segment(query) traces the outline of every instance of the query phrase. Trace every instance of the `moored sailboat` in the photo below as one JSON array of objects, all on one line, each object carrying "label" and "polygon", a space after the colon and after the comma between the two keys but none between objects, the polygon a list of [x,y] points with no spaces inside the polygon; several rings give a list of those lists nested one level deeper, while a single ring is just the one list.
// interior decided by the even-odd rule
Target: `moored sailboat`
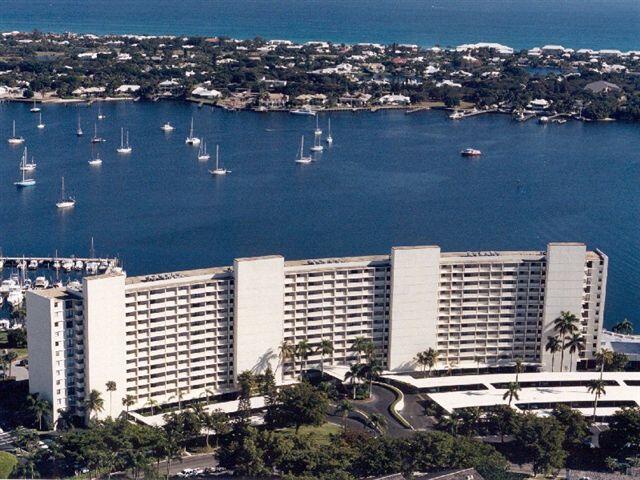
[{"label": "moored sailboat", "polygon": [[194,135],[194,120],[192,116],[189,135],[184,142],[188,145],[194,146],[198,146],[201,142],[199,138]]},{"label": "moored sailboat", "polygon": [[16,123],[14,119],[13,123],[12,132],[12,136],[7,140],[9,144],[15,145],[24,143],[25,139],[23,137],[19,136],[16,135]]},{"label": "moored sailboat", "polygon": [[66,195],[64,181],[64,177],[61,177],[61,193],[60,200],[56,204],[56,208],[63,209],[70,208],[74,207],[76,202],[74,198]]},{"label": "moored sailboat", "polygon": [[117,148],[117,153],[122,154],[129,154],[132,152],[132,148],[129,143],[129,133],[127,129],[126,136],[126,142],[125,139],[125,135],[124,130],[125,129],[121,128],[121,143],[119,148]]},{"label": "moored sailboat", "polygon": [[226,175],[227,173],[231,173],[231,171],[224,168],[220,166],[219,157],[219,145],[216,145],[216,165],[214,170],[210,170],[209,172],[213,175]]},{"label": "moored sailboat", "polygon": [[304,136],[302,136],[301,139],[299,154],[295,161],[296,163],[301,164],[308,164],[312,162],[312,157],[310,156],[305,156],[304,153]]}]

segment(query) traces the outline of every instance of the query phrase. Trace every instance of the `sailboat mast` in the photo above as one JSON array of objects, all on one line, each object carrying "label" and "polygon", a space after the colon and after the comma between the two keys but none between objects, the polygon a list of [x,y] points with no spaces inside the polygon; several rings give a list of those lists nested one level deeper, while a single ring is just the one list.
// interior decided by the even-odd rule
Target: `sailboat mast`
[{"label": "sailboat mast", "polygon": [[15,119],[13,122],[13,132],[12,137],[15,138],[16,136],[16,128]]},{"label": "sailboat mast", "polygon": [[219,167],[219,145],[216,145],[216,171]]},{"label": "sailboat mast", "polygon": [[61,177],[61,201],[64,201],[65,195],[64,181],[64,177]]}]

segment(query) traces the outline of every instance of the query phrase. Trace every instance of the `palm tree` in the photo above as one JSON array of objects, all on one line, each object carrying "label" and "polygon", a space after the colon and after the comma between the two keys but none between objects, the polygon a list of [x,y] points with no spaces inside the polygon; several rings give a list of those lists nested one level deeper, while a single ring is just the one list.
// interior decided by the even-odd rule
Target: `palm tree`
[{"label": "palm tree", "polygon": [[345,399],[344,398],[337,406],[336,410],[336,414],[340,414],[343,419],[343,430],[346,431],[347,427],[347,419],[350,413],[354,411],[355,409],[352,403]]},{"label": "palm tree", "polygon": [[154,414],[154,407],[157,407],[158,405],[157,401],[149,397],[145,405],[145,406],[149,406],[151,410],[151,416],[155,415]]},{"label": "palm tree", "polygon": [[433,368],[437,362],[438,352],[432,348],[428,348],[426,351],[420,352],[416,355],[416,362],[423,367],[423,373],[426,368],[429,367],[429,377]]},{"label": "palm tree", "polygon": [[365,337],[361,336],[357,336],[353,341],[351,346],[351,350],[357,354],[358,362],[359,363],[361,363],[361,357],[366,347],[365,346],[368,341]]},{"label": "palm tree", "polygon": [[100,412],[104,410],[104,401],[101,396],[101,393],[97,390],[94,389],[89,392],[88,398],[85,401],[85,405],[89,412],[89,416],[91,417],[91,413],[95,413],[96,415]]},{"label": "palm tree", "polygon": [[573,355],[577,352],[584,350],[586,347],[586,340],[584,336],[577,332],[572,334],[572,335],[567,341],[565,348],[569,349],[570,357],[570,371],[571,371],[573,360]]},{"label": "palm tree", "polygon": [[426,356],[424,352],[418,352],[415,358],[414,359],[417,364],[421,366],[422,370],[423,375],[425,371],[427,366]]},{"label": "palm tree", "polygon": [[516,359],[514,363],[514,368],[516,375],[516,377],[515,382],[518,383],[519,375],[521,373],[524,371],[523,362],[521,358],[516,358]]},{"label": "palm tree", "polygon": [[590,381],[589,385],[587,386],[588,392],[594,394],[594,403],[593,418],[593,422],[597,421],[596,420],[597,403],[600,396],[606,394],[605,387],[605,381],[601,379],[596,379]]},{"label": "palm tree", "polygon": [[136,398],[131,395],[126,395],[126,396],[122,398],[122,404],[125,408],[128,416],[129,411],[129,407],[133,406],[135,403],[135,399]]},{"label": "palm tree", "polygon": [[600,378],[602,379],[604,369],[608,365],[612,363],[614,356],[612,351],[603,347],[602,349],[595,353],[594,357],[596,361],[596,366],[600,368]]},{"label": "palm tree", "polygon": [[562,343],[558,337],[554,336],[548,336],[546,345],[544,349],[552,354],[552,373],[554,370],[555,358],[555,354],[562,349]]},{"label": "palm tree", "polygon": [[296,355],[302,360],[302,364],[300,376],[300,379],[302,379],[303,372],[306,371],[307,364],[307,360],[308,356],[311,351],[311,346],[307,340],[301,340],[296,347]]},{"label": "palm tree", "polygon": [[322,339],[319,345],[316,350],[317,353],[320,353],[321,359],[321,368],[322,378],[324,378],[324,359],[325,355],[331,355],[334,349],[331,341],[327,339]]},{"label": "palm tree", "polygon": [[480,364],[484,359],[480,356],[478,355],[474,357],[474,360],[476,364],[476,372],[478,376],[480,373]]},{"label": "palm tree", "polygon": [[109,393],[109,417],[112,417],[112,393],[117,390],[116,382],[114,381],[107,381],[105,385],[106,389]]},{"label": "palm tree", "polygon": [[387,426],[387,419],[383,414],[379,413],[373,413],[369,415],[369,422],[372,428],[377,431],[382,435],[385,433]]},{"label": "palm tree", "polygon": [[[18,354],[14,351],[13,350],[9,350],[8,352],[3,355],[4,359],[4,361],[8,367],[8,377],[12,377],[12,365],[14,361],[18,358]],[[3,370],[4,372],[4,367]]]},{"label": "palm tree", "polygon": [[67,409],[58,409],[58,417],[55,423],[56,429],[60,431],[66,431],[74,428],[75,421],[76,417],[72,412]]},{"label": "palm tree", "polygon": [[368,379],[368,388],[369,396],[371,396],[372,390],[372,384],[375,379],[379,378],[383,370],[382,366],[379,361],[375,359],[371,359],[368,364],[363,364],[361,371],[362,376]]},{"label": "palm tree", "polygon": [[38,423],[38,430],[42,430],[42,423],[43,419],[47,417],[51,411],[51,403],[47,400],[40,397],[38,393],[34,393],[27,396],[27,409],[35,418]]},{"label": "palm tree", "polygon": [[626,317],[623,321],[615,325],[612,329],[613,332],[628,335],[632,334],[634,329],[633,325],[632,321],[631,323]]},{"label": "palm tree", "polygon": [[351,366],[349,371],[345,373],[344,381],[349,380],[352,386],[353,392],[353,400],[357,399],[356,398],[356,380],[362,379],[363,375],[363,364],[358,363]]},{"label": "palm tree", "polygon": [[168,400],[170,401],[174,399],[177,399],[178,403],[178,410],[182,410],[181,403],[183,396],[182,392],[179,387],[176,390],[176,394],[171,396]]},{"label": "palm tree", "polygon": [[521,389],[520,385],[516,382],[510,382],[508,385],[507,390],[503,396],[503,400],[505,400],[509,397],[509,402],[508,404],[510,408],[513,399],[519,400],[519,396],[518,393]]},{"label": "palm tree", "polygon": [[[294,373],[295,371],[295,360],[296,350],[295,346],[288,341],[283,341],[279,348],[279,353],[280,361],[283,366],[284,371],[284,365],[287,360],[292,360],[294,364]],[[277,372],[277,367],[276,370]]]},{"label": "palm tree", "polygon": [[562,341],[561,360],[561,367],[560,371],[564,371],[564,366],[563,362],[564,358],[564,353],[566,346],[565,341],[567,336],[575,333],[578,329],[577,325],[579,322],[578,318],[573,314],[566,311],[562,311],[559,317],[554,320],[554,329],[559,335]]}]

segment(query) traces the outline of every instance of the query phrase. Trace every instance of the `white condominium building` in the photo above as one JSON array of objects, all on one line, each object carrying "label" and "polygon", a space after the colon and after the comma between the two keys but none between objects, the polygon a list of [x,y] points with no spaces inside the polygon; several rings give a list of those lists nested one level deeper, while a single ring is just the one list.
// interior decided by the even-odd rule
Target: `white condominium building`
[{"label": "white condominium building", "polygon": [[[591,359],[599,344],[605,300],[607,257],[602,253],[588,251],[583,243],[552,243],[543,251],[442,253],[437,246],[395,247],[390,255],[286,261],[281,255],[236,259],[232,267],[203,269],[156,275],[128,277],[123,273],[85,277],[81,289],[54,289],[29,291],[27,297],[30,388],[52,402],[56,418],[58,409],[71,409],[84,416],[85,398],[91,390],[100,390],[106,406],[99,416],[118,415],[124,410],[122,400],[127,394],[133,398],[133,409],[234,392],[236,375],[246,370],[261,372],[270,364],[279,383],[294,382],[303,368],[318,368],[323,357],[324,366],[345,366],[357,360],[351,345],[358,336],[372,340],[386,371],[398,372],[416,369],[415,354],[430,347],[439,350],[438,369],[510,365],[516,357],[550,371],[551,355],[543,350],[547,336],[553,335],[553,322],[563,310],[576,314],[588,347],[572,361]],[[313,348],[307,358],[281,359],[280,348],[285,342],[295,346],[305,339]],[[322,355],[315,350],[323,339],[333,344],[333,352]],[[107,391],[106,382],[115,381],[115,391]],[[566,369],[571,360],[566,354]]]}]

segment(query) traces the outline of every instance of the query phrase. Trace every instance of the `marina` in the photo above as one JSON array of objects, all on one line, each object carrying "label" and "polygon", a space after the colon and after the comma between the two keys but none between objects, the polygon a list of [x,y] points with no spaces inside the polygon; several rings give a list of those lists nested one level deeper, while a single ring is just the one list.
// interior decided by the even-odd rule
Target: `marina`
[{"label": "marina", "polygon": [[[0,105],[0,137],[10,137],[14,120],[27,145],[0,144],[0,196],[2,200],[0,241],[4,254],[48,257],[53,252],[84,252],[92,236],[104,251],[120,258],[129,275],[229,264],[232,258],[281,252],[291,258],[381,251],[395,244],[440,244],[451,250],[542,248],[549,241],[581,239],[610,255],[606,324],[633,316],[640,299],[640,235],[633,220],[640,216],[637,206],[640,143],[636,126],[622,122],[568,122],[561,126],[516,121],[507,115],[478,115],[459,122],[449,120],[447,111],[433,110],[407,115],[401,110],[331,112],[317,115],[325,149],[307,165],[296,165],[302,135],[306,136],[303,157],[309,156],[316,126],[316,116],[228,111],[171,102],[102,102],[99,133],[113,148],[92,147],[103,163],[99,167],[87,164],[92,157],[91,134],[75,136],[79,117],[85,125],[95,122],[99,105],[42,105],[48,128],[39,132],[30,103]],[[37,163],[35,187],[17,189],[14,184],[25,145]],[[210,161],[197,161],[198,148],[184,144],[194,117],[194,135],[206,141]],[[117,155],[123,124],[135,141],[134,156]],[[55,208],[61,197],[61,176],[65,177],[66,194],[77,200],[73,208]],[[214,144],[220,144],[219,167],[233,170],[232,175],[211,175],[215,167]],[[459,153],[469,146],[482,152],[481,160],[464,159]],[[160,128],[167,122],[176,129],[170,134]],[[622,144],[620,155],[610,154]],[[328,134],[334,141],[329,149]]]}]

